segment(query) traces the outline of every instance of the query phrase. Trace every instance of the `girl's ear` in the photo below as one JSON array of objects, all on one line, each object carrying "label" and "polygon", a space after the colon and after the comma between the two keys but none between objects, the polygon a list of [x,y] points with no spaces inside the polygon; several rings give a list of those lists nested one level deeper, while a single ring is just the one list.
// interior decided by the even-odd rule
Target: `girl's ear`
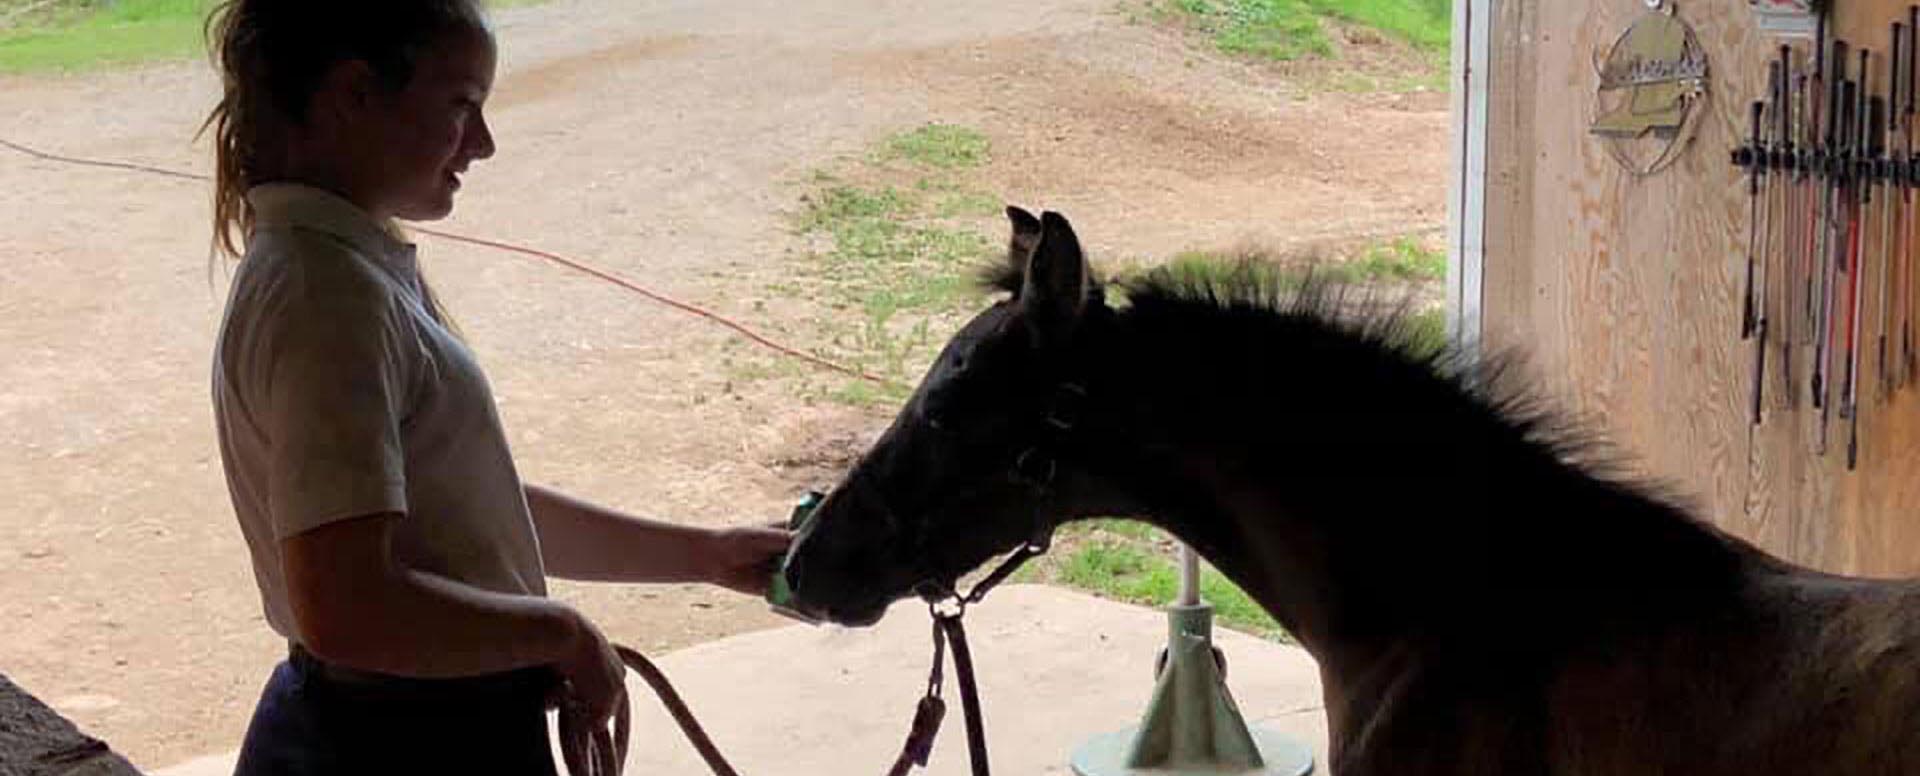
[{"label": "girl's ear", "polygon": [[378,84],[376,75],[366,61],[358,59],[344,59],[332,64],[323,77],[309,107],[308,123],[318,126],[333,128],[350,126],[360,120],[376,95]]}]

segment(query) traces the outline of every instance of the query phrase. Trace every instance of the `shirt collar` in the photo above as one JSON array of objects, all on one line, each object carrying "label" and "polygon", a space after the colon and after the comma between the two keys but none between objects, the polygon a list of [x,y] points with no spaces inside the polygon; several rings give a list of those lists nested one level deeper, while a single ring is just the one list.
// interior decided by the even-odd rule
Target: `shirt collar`
[{"label": "shirt collar", "polygon": [[384,225],[356,205],[334,193],[304,184],[280,182],[253,186],[245,195],[253,210],[256,223],[262,226],[290,226],[316,230],[338,237],[372,258],[396,260],[402,264],[411,264],[415,257],[415,246],[400,239]]}]

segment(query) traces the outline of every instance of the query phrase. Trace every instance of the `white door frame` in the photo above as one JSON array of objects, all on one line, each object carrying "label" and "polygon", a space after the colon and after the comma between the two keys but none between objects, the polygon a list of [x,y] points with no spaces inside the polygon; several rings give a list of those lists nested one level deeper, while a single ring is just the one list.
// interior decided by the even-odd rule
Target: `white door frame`
[{"label": "white door frame", "polygon": [[1488,66],[1493,0],[1455,0],[1451,52],[1451,120],[1452,158],[1448,207],[1448,291],[1447,314],[1449,337],[1469,353],[1477,353],[1482,332],[1482,314],[1487,158]]}]

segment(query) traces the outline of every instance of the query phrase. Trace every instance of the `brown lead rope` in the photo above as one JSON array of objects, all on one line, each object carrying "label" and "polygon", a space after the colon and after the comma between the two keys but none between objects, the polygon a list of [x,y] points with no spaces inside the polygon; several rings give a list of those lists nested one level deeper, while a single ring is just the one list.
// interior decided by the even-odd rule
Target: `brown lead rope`
[{"label": "brown lead rope", "polygon": [[970,759],[974,776],[989,776],[990,772],[983,721],[970,651],[959,613],[937,616],[936,622],[951,643],[956,676],[962,698]]},{"label": "brown lead rope", "polygon": [[[959,613],[935,613],[935,652],[926,695],[921,699],[906,744],[887,776],[903,776],[915,766],[926,766],[946,708],[942,696],[946,643],[952,641],[956,679],[960,686],[974,776],[990,776],[983,723],[973,665]],[[631,725],[630,705],[624,703],[617,705],[612,730],[594,730],[579,720],[577,714],[563,707],[559,717],[562,755],[571,776],[620,776],[625,764]],[[645,679],[715,776],[739,776],[662,671],[650,660],[633,649],[617,644],[613,647],[624,664]]]},{"label": "brown lead rope", "polygon": [[[927,601],[933,622],[934,655],[926,693],[919,702],[907,740],[887,776],[903,776],[916,765],[926,765],[946,709],[943,695],[945,654],[951,642],[956,679],[961,694],[973,776],[991,776],[974,664],[962,621],[967,607],[980,601],[1027,562],[1048,551],[1054,527],[1036,510],[1029,539],[965,594],[955,590],[953,581],[933,577],[916,588]],[[618,705],[611,734],[605,729],[591,730],[563,705],[560,728],[563,755],[572,776],[620,776],[625,760],[630,724],[629,704]],[[648,658],[625,646],[614,645],[620,660],[647,681],[716,776],[738,776],[665,676]],[[1012,473],[1017,479],[1033,486],[1044,504],[1058,465],[1050,450],[1036,446],[1017,456]],[[1086,391],[1076,384],[1062,384],[1047,420],[1057,435],[1072,429]]]}]

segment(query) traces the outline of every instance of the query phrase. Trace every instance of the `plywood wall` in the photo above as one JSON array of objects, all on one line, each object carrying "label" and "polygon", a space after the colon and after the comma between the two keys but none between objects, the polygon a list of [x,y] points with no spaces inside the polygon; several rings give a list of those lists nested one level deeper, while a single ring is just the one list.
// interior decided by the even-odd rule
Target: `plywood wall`
[{"label": "plywood wall", "polygon": [[[1748,104],[1765,90],[1765,61],[1779,42],[1755,29],[1744,0],[1679,0],[1678,12],[1693,25],[1710,58],[1710,95],[1690,149],[1670,169],[1642,179],[1623,171],[1587,128],[1598,110],[1596,60],[1645,8],[1642,0],[1494,0],[1491,43],[1483,335],[1488,346],[1527,353],[1526,368],[1577,414],[1601,426],[1653,475],[1691,497],[1705,516],[1789,559],[1831,571],[1878,575],[1920,575],[1920,388],[1908,389],[1889,404],[1870,402],[1862,388],[1862,450],[1859,470],[1845,471],[1845,428],[1835,416],[1832,444],[1824,458],[1814,452],[1817,414],[1805,409],[1789,414],[1771,403],[1766,424],[1752,429],[1746,411],[1753,349],[1738,338],[1749,212],[1744,179],[1727,160],[1746,132]],[[1835,23],[1841,35],[1884,49],[1888,24],[1908,3],[1845,0]]]}]

